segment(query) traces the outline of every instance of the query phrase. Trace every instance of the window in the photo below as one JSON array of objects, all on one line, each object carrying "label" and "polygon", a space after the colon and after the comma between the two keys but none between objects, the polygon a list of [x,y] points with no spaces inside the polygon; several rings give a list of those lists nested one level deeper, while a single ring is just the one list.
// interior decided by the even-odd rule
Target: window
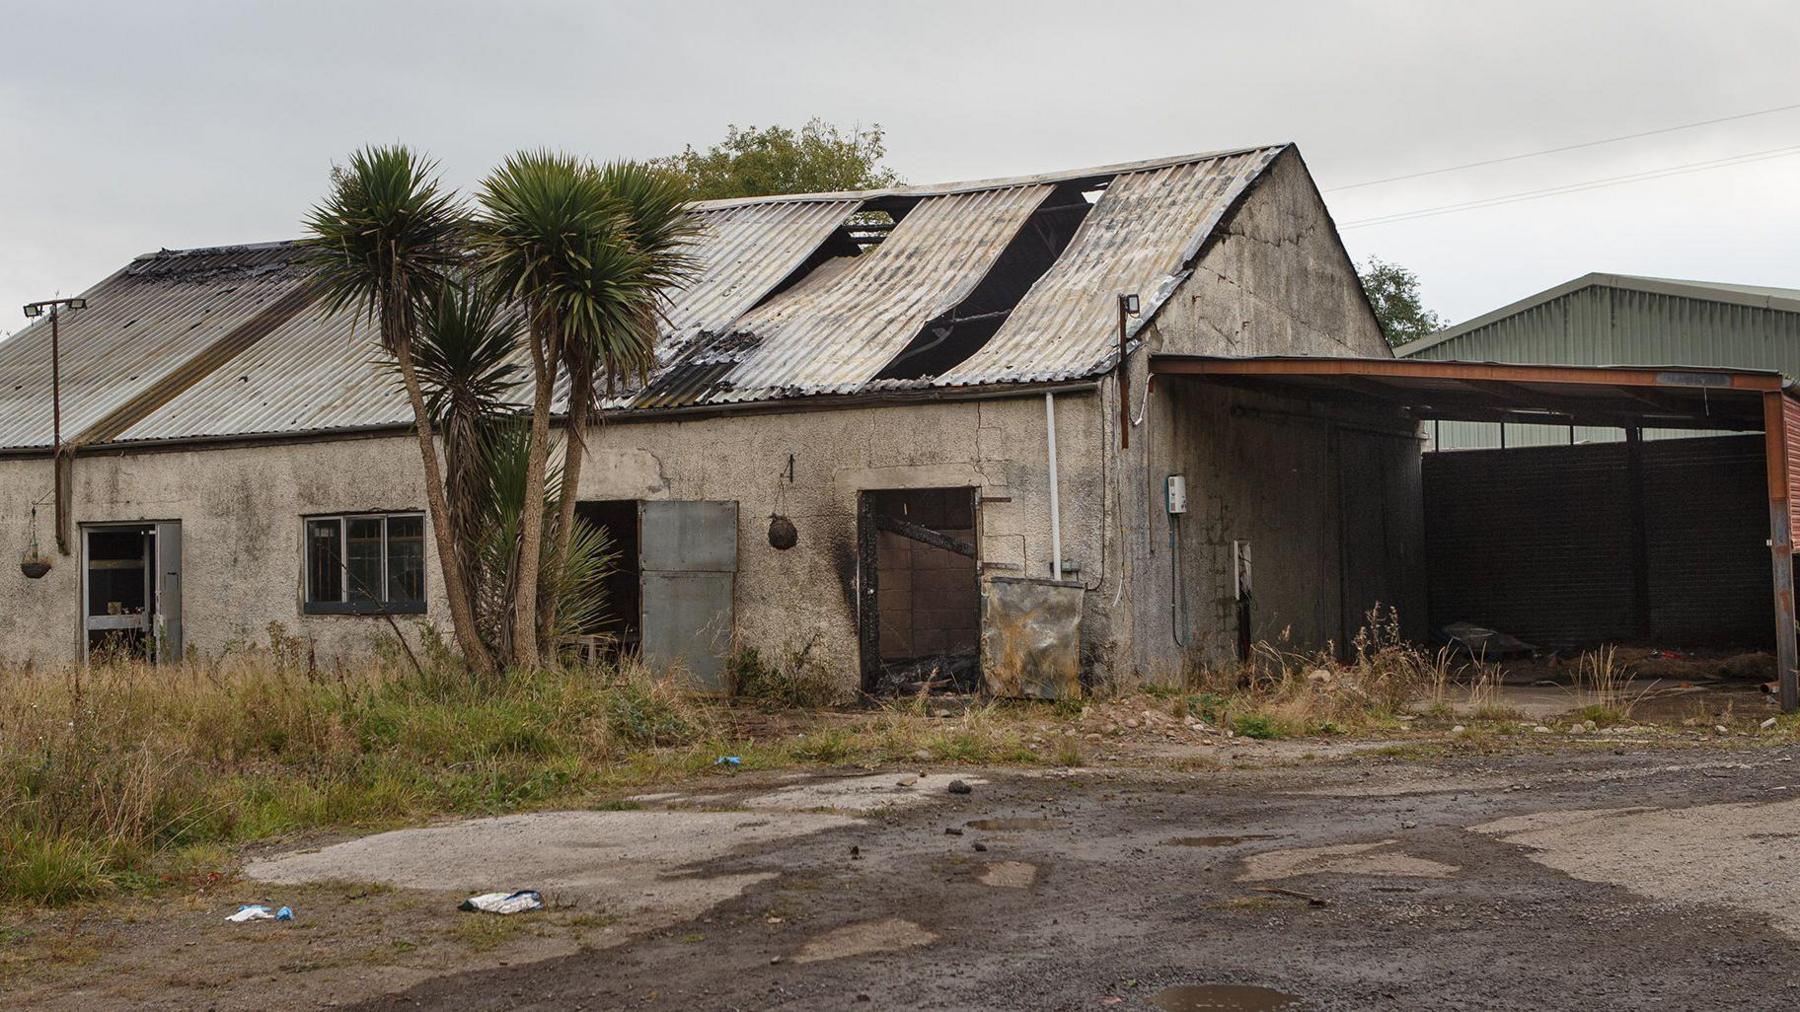
[{"label": "window", "polygon": [[305,593],[303,611],[310,614],[423,614],[426,610],[424,590],[424,516],[418,513],[402,513],[313,517],[305,520]]}]

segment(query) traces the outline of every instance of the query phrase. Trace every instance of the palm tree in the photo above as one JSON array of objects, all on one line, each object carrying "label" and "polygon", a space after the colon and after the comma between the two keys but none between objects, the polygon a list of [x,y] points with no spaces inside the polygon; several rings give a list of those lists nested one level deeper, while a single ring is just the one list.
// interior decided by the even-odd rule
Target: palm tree
[{"label": "palm tree", "polygon": [[[574,517],[589,421],[602,396],[613,396],[621,379],[644,380],[654,363],[655,346],[667,292],[688,282],[699,265],[687,251],[698,227],[686,212],[687,186],[675,174],[639,163],[615,161],[598,170],[601,183],[623,211],[625,233],[636,255],[631,262],[615,263],[610,257],[591,260],[586,277],[595,293],[609,292],[626,301],[621,312],[598,313],[600,328],[571,331],[562,345],[562,367],[567,377],[568,403],[560,500],[550,557],[558,571],[564,566],[575,529]],[[559,597],[550,596],[540,617],[540,629],[546,632],[556,625]],[[614,270],[635,267],[637,275],[627,287],[618,286]]]},{"label": "palm tree", "polygon": [[481,210],[474,221],[474,241],[482,268],[502,294],[519,302],[525,309],[534,393],[518,544],[519,563],[512,612],[512,661],[520,667],[532,667],[540,661],[537,605],[542,557],[550,412],[566,344],[572,336],[623,326],[638,301],[641,258],[626,236],[622,203],[606,189],[600,172],[589,163],[568,155],[541,150],[514,154],[484,180],[478,195]]},{"label": "palm tree", "polygon": [[426,303],[413,357],[431,421],[443,438],[447,505],[474,609],[479,614],[485,594],[477,544],[492,488],[485,465],[489,431],[507,414],[509,395],[521,377],[514,360],[520,329],[518,314],[478,282],[465,277],[441,286]]},{"label": "palm tree", "polygon": [[455,195],[441,188],[434,163],[399,145],[366,147],[351,154],[348,166],[333,169],[331,193],[307,216],[305,243],[330,312],[353,310],[378,323],[380,344],[393,357],[409,399],[425,473],[427,501],[456,639],[468,662],[481,674],[491,673],[494,661],[478,635],[469,587],[452,515],[448,510],[430,417],[412,358],[423,304],[463,262],[463,214]]}]

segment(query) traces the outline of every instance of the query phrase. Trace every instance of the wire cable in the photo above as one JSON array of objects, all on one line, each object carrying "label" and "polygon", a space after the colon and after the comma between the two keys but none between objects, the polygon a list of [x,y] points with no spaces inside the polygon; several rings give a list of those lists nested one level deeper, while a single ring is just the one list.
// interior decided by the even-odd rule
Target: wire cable
[{"label": "wire cable", "polygon": [[1574,183],[1519,192],[1457,203],[1390,213],[1351,221],[1339,225],[1339,230],[1386,224],[1530,200],[1719,168],[1728,167],[1800,154],[1800,144],[1735,155],[1723,158]]},{"label": "wire cable", "polygon": [[1800,109],[1800,103],[1770,108],[1634,133],[1465,163],[1338,186],[1324,188],[1322,192],[1336,192],[1419,178],[1575,150],[1583,149],[1706,126]]}]

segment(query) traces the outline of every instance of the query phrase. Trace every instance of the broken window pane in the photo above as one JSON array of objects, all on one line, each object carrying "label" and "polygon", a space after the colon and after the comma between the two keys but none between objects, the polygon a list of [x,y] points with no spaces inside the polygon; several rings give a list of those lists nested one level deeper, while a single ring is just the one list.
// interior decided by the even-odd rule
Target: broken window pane
[{"label": "broken window pane", "polygon": [[308,521],[306,544],[308,583],[308,602],[337,602],[343,600],[341,573],[342,548],[340,542],[342,525],[337,518]]},{"label": "broken window pane", "polygon": [[424,599],[424,556],[423,517],[418,515],[388,517],[388,584],[387,597],[390,602],[416,602]]}]

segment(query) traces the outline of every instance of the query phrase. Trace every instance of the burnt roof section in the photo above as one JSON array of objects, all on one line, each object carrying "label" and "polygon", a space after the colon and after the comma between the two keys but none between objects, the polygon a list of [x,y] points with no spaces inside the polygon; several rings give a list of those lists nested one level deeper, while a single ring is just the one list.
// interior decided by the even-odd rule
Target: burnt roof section
[{"label": "burnt roof section", "polygon": [[[744,403],[813,395],[853,396],[893,387],[997,385],[1088,377],[1107,369],[1116,349],[1114,295],[1141,292],[1148,321],[1231,210],[1285,147],[1278,145],[998,180],[696,203],[698,278],[670,298],[655,371],[644,389],[623,391],[608,407],[619,411]],[[150,253],[86,292],[90,308],[63,316],[64,433],[97,441],[170,441],[395,427],[410,420],[366,320],[350,312],[331,315],[303,293],[308,278],[295,243]],[[49,327],[42,320],[0,346],[0,449],[48,448],[50,441]],[[1048,263],[1020,254],[1037,210],[1082,191],[1099,195],[1073,232],[1055,235]],[[917,357],[945,320],[964,326],[956,343]]]}]

